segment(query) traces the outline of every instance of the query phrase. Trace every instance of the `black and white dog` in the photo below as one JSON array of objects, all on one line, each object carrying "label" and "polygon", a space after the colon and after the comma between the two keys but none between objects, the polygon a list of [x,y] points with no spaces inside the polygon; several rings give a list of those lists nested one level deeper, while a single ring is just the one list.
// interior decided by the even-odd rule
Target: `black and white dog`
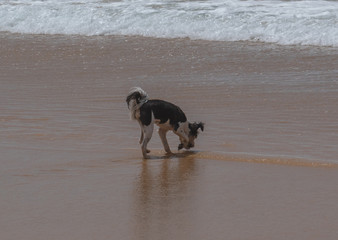
[{"label": "black and white dog", "polygon": [[192,123],[188,122],[184,112],[177,106],[171,103],[161,100],[150,100],[146,92],[138,87],[136,87],[131,89],[126,99],[127,104],[130,111],[131,117],[139,122],[141,129],[141,134],[140,141],[143,157],[147,159],[147,153],[151,152],[146,147],[152,136],[154,125],[155,124],[159,126],[158,132],[165,150],[169,155],[171,152],[167,140],[166,135],[169,130],[172,130],[175,134],[179,136],[180,142],[178,146],[178,150],[183,148],[188,149],[194,147],[194,141],[197,137],[199,127],[203,132],[204,128],[204,123]]}]

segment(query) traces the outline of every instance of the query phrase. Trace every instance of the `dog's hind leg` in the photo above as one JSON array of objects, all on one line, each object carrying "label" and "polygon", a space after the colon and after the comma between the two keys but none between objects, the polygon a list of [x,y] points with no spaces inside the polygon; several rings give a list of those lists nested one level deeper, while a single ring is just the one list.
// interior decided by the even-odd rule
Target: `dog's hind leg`
[{"label": "dog's hind leg", "polygon": [[165,150],[168,154],[172,153],[168,144],[166,136],[167,132],[167,130],[163,129],[160,128],[158,131],[158,133],[160,137]]},{"label": "dog's hind leg", "polygon": [[139,123],[141,130],[141,134],[139,142],[139,144],[142,144],[144,138],[144,134],[143,131],[144,127],[141,122],[140,120]]},{"label": "dog's hind leg", "polygon": [[147,153],[151,152],[147,149],[147,145],[150,140],[152,136],[154,126],[155,125],[151,124],[147,126],[144,126],[143,128],[143,132],[144,136],[141,148],[142,149],[142,153],[144,158],[148,158],[147,155]]},{"label": "dog's hind leg", "polygon": [[141,128],[141,134],[139,142],[141,144],[143,142],[144,136],[143,130]]}]

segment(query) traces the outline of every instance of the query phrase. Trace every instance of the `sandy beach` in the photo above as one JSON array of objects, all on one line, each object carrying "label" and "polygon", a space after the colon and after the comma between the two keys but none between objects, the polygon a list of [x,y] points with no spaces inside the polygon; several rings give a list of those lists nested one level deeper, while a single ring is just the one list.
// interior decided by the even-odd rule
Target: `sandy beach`
[{"label": "sandy beach", "polygon": [[[327,47],[294,46],[241,42],[195,41],[187,39],[159,39],[135,37],[98,36],[94,37],[51,35],[25,35],[0,33],[0,190],[0,240],[91,239],[234,239],[260,240],[264,239],[333,240],[338,238],[338,188],[338,107],[338,49]],[[178,139],[174,134],[169,134],[168,141],[175,154],[166,158],[156,131],[148,146],[151,151],[149,160],[143,160],[138,141],[140,133],[138,124],[130,120],[125,98],[130,88],[139,85],[153,98],[165,99],[180,106],[190,121],[202,121],[206,123],[205,131],[200,134],[192,151],[177,151]]]}]

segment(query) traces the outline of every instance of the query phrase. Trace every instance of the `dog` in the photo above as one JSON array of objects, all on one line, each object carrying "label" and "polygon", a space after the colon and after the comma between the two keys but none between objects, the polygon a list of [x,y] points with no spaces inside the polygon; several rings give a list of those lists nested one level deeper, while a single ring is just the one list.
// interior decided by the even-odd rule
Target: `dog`
[{"label": "dog", "polygon": [[141,128],[141,136],[139,142],[141,146],[142,153],[144,158],[148,158],[147,154],[151,151],[147,149],[147,145],[151,138],[155,124],[159,127],[158,132],[164,148],[167,154],[172,154],[172,153],[168,144],[166,136],[167,132],[171,130],[179,137],[180,143],[178,146],[178,151],[183,148],[188,149],[192,148],[195,144],[194,142],[200,132],[198,130],[204,131],[204,123],[201,122],[197,123],[196,122],[192,123],[188,122],[185,113],[177,106],[167,101],[155,99],[150,100],[147,93],[139,87],[133,87],[130,91],[126,98],[126,102],[130,111],[131,120],[137,120]]}]

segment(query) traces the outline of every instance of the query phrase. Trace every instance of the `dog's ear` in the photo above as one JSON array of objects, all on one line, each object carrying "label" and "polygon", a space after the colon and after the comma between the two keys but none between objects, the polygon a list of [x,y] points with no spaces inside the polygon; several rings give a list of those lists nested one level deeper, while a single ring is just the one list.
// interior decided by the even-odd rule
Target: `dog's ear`
[{"label": "dog's ear", "polygon": [[191,135],[196,136],[197,136],[198,132],[198,130],[200,127],[203,132],[204,130],[204,123],[200,122],[200,123],[193,122],[195,123],[189,123],[189,126]]},{"label": "dog's ear", "polygon": [[198,128],[202,129],[200,130],[203,131],[204,131],[204,126],[205,124],[201,122],[199,123],[198,124]]}]

